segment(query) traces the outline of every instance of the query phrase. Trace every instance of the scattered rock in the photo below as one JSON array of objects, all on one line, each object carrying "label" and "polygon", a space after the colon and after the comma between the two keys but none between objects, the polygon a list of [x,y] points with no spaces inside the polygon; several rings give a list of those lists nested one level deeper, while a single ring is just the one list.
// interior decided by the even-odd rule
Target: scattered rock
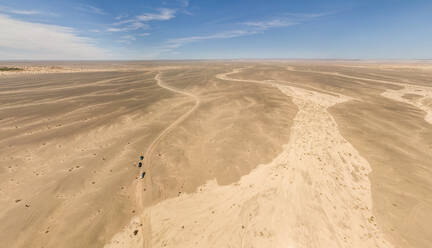
[{"label": "scattered rock", "polygon": [[138,234],[138,230],[134,230],[133,234],[136,236]]},{"label": "scattered rock", "polygon": [[17,203],[21,201],[21,200],[22,199],[18,199],[14,201]]}]

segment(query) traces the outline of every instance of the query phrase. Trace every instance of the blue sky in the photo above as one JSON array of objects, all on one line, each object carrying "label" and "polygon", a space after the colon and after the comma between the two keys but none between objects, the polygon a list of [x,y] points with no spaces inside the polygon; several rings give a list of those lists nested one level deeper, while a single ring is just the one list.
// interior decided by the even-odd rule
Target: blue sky
[{"label": "blue sky", "polygon": [[319,0],[250,0],[246,1],[224,0],[168,0],[164,1],[142,0],[82,0],[78,1],[66,0],[0,0],[0,60],[11,59],[162,59],[220,59],[243,58],[328,58],[351,59],[432,59],[432,1],[400,0]]}]

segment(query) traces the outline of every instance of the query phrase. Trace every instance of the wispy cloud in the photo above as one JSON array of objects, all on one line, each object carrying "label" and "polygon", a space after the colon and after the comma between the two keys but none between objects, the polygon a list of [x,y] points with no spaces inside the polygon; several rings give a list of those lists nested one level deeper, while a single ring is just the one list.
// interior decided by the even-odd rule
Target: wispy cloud
[{"label": "wispy cloud", "polygon": [[181,7],[185,8],[188,7],[190,2],[188,1],[190,0],[178,0],[179,4],[180,2]]},{"label": "wispy cloud", "polygon": [[243,28],[239,30],[226,31],[220,32],[214,34],[201,36],[194,36],[171,39],[165,42],[165,43],[161,50],[163,52],[170,52],[175,49],[191,43],[197,42],[205,40],[220,39],[227,39],[256,34],[262,33],[270,29],[276,28],[287,27],[291,26],[298,25],[308,20],[311,20],[328,14],[316,14],[294,13],[287,13],[281,17],[265,20],[244,22],[239,24],[243,26]]},{"label": "wispy cloud", "polygon": [[91,5],[85,4],[80,4],[76,6],[75,5],[75,9],[83,12],[94,14],[102,15],[106,15],[107,13],[102,9]]},{"label": "wispy cloud", "polygon": [[131,42],[136,40],[136,37],[132,35],[124,35],[120,37],[117,41],[117,42],[121,43],[130,44]]},{"label": "wispy cloud", "polygon": [[128,17],[128,14],[119,14],[121,15],[117,15],[115,18],[116,20],[120,20],[125,18]]},{"label": "wispy cloud", "polygon": [[247,22],[243,23],[244,25],[249,26],[260,29],[267,29],[279,27],[284,27],[296,25],[299,23],[291,20],[277,19],[272,19],[274,20],[263,21]]},{"label": "wispy cloud", "polygon": [[5,6],[0,6],[0,11],[1,13],[17,15],[55,15],[55,14],[47,12],[37,10],[21,9],[16,9]]},{"label": "wispy cloud", "polygon": [[172,9],[163,8],[158,10],[160,11],[157,13],[145,13],[138,16],[137,15],[137,19],[145,22],[158,20],[156,21],[162,21],[169,20],[175,17],[176,10]]},{"label": "wispy cloud", "polygon": [[325,12],[323,13],[285,13],[285,16],[289,17],[293,17],[303,19],[311,19],[320,17],[329,15],[335,13],[333,12]]},{"label": "wispy cloud", "polygon": [[119,26],[125,24],[127,24],[133,22],[137,22],[137,20],[135,19],[126,19],[124,20],[120,20],[112,24],[114,26]]},{"label": "wispy cloud", "polygon": [[[140,29],[145,29],[149,28],[149,25],[145,23],[134,21],[130,22],[124,22],[128,24],[126,26],[118,27],[112,27],[107,29],[108,32],[125,32],[132,31]],[[117,26],[122,25],[120,24],[118,25],[114,25]]]},{"label": "wispy cloud", "polygon": [[244,25],[264,30],[274,28],[285,27],[297,25],[309,20],[315,19],[329,14],[327,13],[286,13],[282,16],[277,18],[269,19],[271,20],[252,21],[241,23]]},{"label": "wispy cloud", "polygon": [[164,50],[168,51],[182,46],[187,44],[205,40],[218,39],[225,39],[255,34],[259,32],[260,31],[254,30],[232,30],[234,31],[229,31],[217,33],[209,35],[201,36],[195,36],[187,37],[172,39],[167,41],[164,47]]},{"label": "wispy cloud", "polygon": [[137,30],[142,29],[146,29],[150,28],[149,22],[154,21],[164,21],[169,20],[175,17],[176,10],[171,9],[163,8],[159,9],[157,13],[146,13],[142,14],[130,19],[122,19],[128,16],[124,15],[114,18],[119,21],[113,23],[111,28],[107,28],[107,32],[128,32]]},{"label": "wispy cloud", "polygon": [[68,27],[30,22],[23,21],[12,18],[9,16],[0,14],[1,37],[0,40],[0,57],[3,59],[87,59],[107,58],[107,54],[105,50],[97,47],[94,40],[78,35],[74,29]]}]

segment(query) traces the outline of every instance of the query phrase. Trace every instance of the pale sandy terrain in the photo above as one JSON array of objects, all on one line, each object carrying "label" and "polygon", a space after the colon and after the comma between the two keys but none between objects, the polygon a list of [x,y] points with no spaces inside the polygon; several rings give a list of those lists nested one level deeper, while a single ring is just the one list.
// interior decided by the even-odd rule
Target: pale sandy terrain
[{"label": "pale sandy terrain", "polygon": [[[21,66],[47,69],[0,75],[0,243],[6,247],[426,247],[432,247],[432,72],[429,62],[280,61],[194,62],[64,62],[57,64],[17,64]],[[137,167],[140,155],[144,156],[142,169]],[[138,178],[145,171],[145,179]]]}]

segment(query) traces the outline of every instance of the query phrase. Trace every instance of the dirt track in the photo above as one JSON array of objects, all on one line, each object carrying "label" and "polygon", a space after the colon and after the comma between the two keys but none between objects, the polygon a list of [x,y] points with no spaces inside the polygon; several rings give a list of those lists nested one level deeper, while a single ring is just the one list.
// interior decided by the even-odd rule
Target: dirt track
[{"label": "dirt track", "polygon": [[[149,181],[148,183],[144,183],[142,179],[137,185],[136,193],[137,195],[137,203],[140,207],[141,217],[141,223],[144,223],[142,230],[145,237],[151,236],[152,230],[150,223],[151,223],[152,215],[151,209],[145,209],[143,203],[144,198],[143,195],[143,189],[147,184],[149,189],[152,193],[152,177],[151,173],[152,169],[152,160],[154,156],[155,148],[159,145],[160,141],[182,122],[187,118],[199,107],[200,103],[200,99],[195,95],[188,92],[177,89],[164,84],[161,78],[161,73],[159,72],[155,77],[158,86],[178,94],[185,95],[192,98],[195,102],[194,106],[189,110],[185,113],[180,116],[159,134],[152,142],[147,149],[145,153],[144,160],[144,165],[140,172],[140,176],[143,171],[147,171],[145,180]],[[143,247],[151,247],[150,242],[152,241],[147,239],[149,238],[144,238],[143,243]]]}]

